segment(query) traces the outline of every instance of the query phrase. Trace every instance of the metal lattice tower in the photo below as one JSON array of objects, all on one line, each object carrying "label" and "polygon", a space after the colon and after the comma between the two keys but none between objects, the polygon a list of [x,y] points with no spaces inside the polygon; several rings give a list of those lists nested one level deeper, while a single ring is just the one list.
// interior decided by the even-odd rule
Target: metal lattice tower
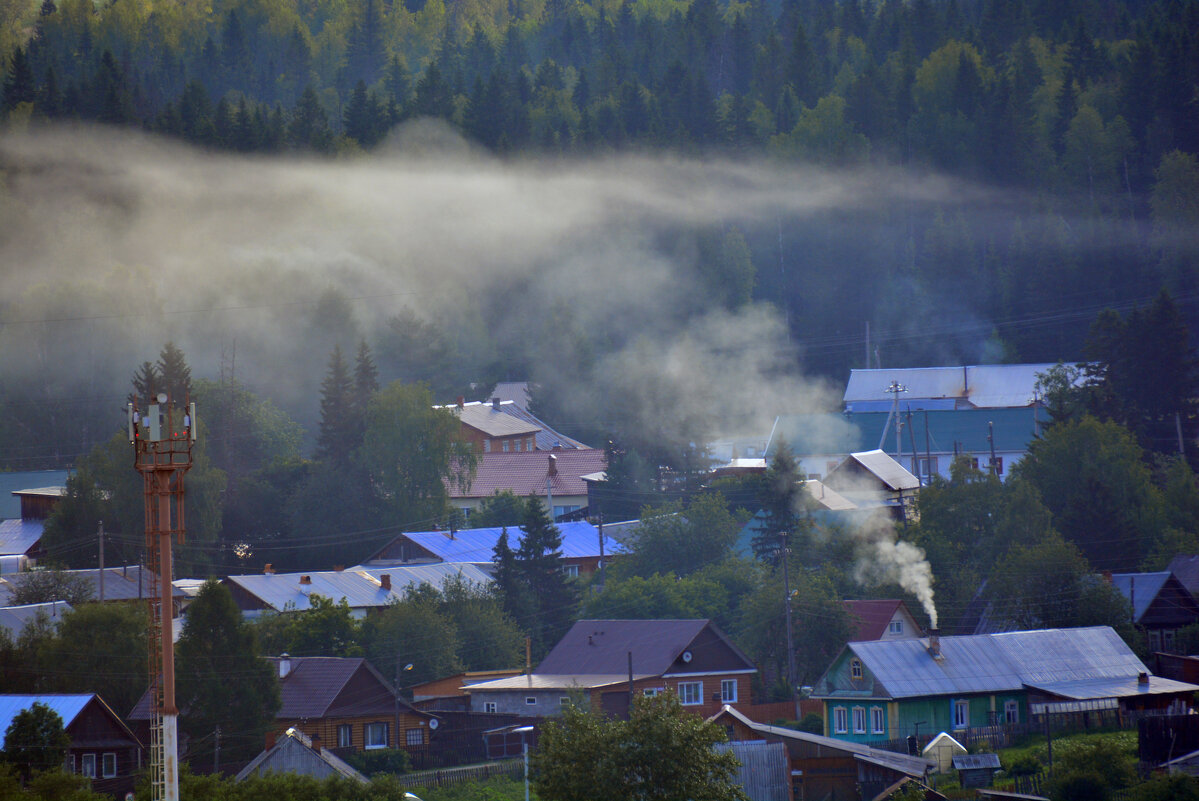
[{"label": "metal lattice tower", "polygon": [[171,407],[166,394],[160,394],[143,416],[132,404],[128,404],[128,434],[134,448],[135,466],[144,479],[146,554],[144,569],[150,578],[148,635],[149,675],[151,679],[151,713],[150,756],[152,798],[156,801],[178,801],[178,737],[173,648],[172,541],[184,542],[184,475],[191,466],[196,429],[194,404],[188,404],[186,410]]}]

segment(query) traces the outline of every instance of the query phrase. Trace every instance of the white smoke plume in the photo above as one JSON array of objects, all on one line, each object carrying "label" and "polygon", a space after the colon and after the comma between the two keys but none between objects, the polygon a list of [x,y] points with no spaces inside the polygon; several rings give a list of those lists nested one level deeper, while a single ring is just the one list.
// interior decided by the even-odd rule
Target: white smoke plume
[{"label": "white smoke plume", "polygon": [[856,563],[854,569],[854,579],[863,584],[895,583],[916,597],[929,617],[932,628],[938,628],[938,617],[934,599],[932,569],[922,548],[899,539],[893,523],[884,513],[877,513],[871,517],[854,533]]}]

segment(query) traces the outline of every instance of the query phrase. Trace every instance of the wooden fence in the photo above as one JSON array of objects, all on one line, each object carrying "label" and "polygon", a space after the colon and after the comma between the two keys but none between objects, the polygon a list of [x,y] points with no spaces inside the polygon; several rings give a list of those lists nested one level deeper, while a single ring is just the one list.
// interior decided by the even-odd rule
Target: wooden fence
[{"label": "wooden fence", "polygon": [[490,763],[403,774],[396,777],[403,786],[410,789],[420,787],[430,788],[435,787],[440,788],[468,782],[479,782],[498,776],[506,776],[512,778],[523,778],[523,759],[513,759]]}]

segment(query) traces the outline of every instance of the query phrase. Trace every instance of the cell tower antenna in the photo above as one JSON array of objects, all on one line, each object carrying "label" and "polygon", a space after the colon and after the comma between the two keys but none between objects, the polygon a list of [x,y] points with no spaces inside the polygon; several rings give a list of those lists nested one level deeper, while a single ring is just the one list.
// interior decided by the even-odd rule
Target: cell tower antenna
[{"label": "cell tower antenna", "polygon": [[146,557],[143,571],[150,582],[148,648],[152,711],[150,747],[151,798],[155,801],[179,801],[178,730],[178,711],[176,706],[173,643],[172,538],[183,544],[185,530],[184,475],[191,466],[197,428],[194,402],[177,407],[165,393],[159,393],[142,413],[133,402],[127,405],[128,436],[134,450],[135,468],[142,474],[144,483]]}]

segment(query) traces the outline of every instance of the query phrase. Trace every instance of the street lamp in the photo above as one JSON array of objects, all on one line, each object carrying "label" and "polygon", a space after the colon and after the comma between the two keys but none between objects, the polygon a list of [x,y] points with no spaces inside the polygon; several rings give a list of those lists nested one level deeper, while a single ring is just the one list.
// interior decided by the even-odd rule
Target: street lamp
[{"label": "street lamp", "polygon": [[515,729],[513,731],[521,734],[522,743],[524,774],[525,796],[525,801],[529,801],[529,775],[528,744],[526,734],[534,730],[534,726],[523,726]]}]

